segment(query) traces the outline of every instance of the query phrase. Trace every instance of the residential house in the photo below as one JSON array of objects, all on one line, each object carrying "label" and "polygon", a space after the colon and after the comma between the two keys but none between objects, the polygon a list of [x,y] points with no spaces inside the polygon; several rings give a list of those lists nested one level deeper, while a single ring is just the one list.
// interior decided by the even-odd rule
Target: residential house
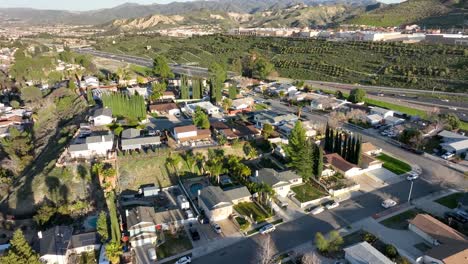
[{"label": "residential house", "polygon": [[383,164],[383,162],[371,156],[366,154],[362,154],[361,159],[361,166],[363,170],[363,172],[366,171],[366,172],[382,168]]},{"label": "residential house", "polygon": [[180,110],[178,106],[174,103],[170,103],[154,104],[149,106],[150,112],[152,113],[156,113],[160,115],[168,114],[169,115],[176,116],[180,116]]},{"label": "residential house", "polygon": [[126,218],[127,230],[128,230],[132,247],[143,246],[143,245],[152,244],[156,243],[157,239],[156,230],[156,226],[153,218],[155,214],[154,207],[146,206],[139,206],[130,210],[126,210]]},{"label": "residential house", "polygon": [[121,144],[121,148],[123,151],[127,150],[131,150],[140,149],[144,147],[156,146],[161,144],[160,137],[158,136],[141,136],[141,130],[137,129],[130,128],[123,131],[122,134]]},{"label": "residential house", "polygon": [[387,117],[393,116],[394,115],[394,111],[378,107],[373,107],[370,109],[370,113],[371,115],[374,114],[378,115],[385,119]]},{"label": "residential house", "polygon": [[278,172],[273,169],[268,168],[264,168],[255,172],[255,176],[251,177],[251,181],[259,183],[264,183],[268,185],[281,197],[286,197],[290,191],[291,187],[297,185],[302,184],[303,180],[302,177],[289,170],[288,171]]},{"label": "residential house", "polygon": [[237,122],[235,123],[227,123],[216,121],[211,123],[211,128],[215,134],[222,135],[228,140],[241,139],[247,139],[245,140],[253,139],[262,134],[255,126],[248,123]]},{"label": "residential house", "polygon": [[468,139],[465,139],[465,140],[449,143],[445,143],[441,144],[442,148],[448,152],[454,153],[457,155],[459,155],[463,153],[467,153],[468,151]]},{"label": "residential house", "polygon": [[378,148],[371,143],[369,142],[363,142],[361,146],[362,153],[370,156],[379,155],[382,151],[382,149],[380,148]]},{"label": "residential house", "polygon": [[219,112],[219,108],[215,106],[210,102],[204,101],[196,103],[188,104],[184,107],[185,111],[191,115],[193,115],[194,114],[197,107],[199,107],[209,115],[212,116],[210,115],[218,114]]},{"label": "residential house", "polygon": [[40,261],[44,263],[51,264],[68,264],[68,256],[67,252],[72,236],[73,229],[68,226],[56,226],[45,231],[40,231],[38,234],[39,242],[37,246],[36,252],[38,252],[40,256]]},{"label": "residential house", "polygon": [[377,125],[381,123],[383,119],[382,116],[381,116],[377,114],[369,114],[371,115],[367,115],[366,119],[369,124],[372,125]]},{"label": "residential house", "polygon": [[345,253],[345,259],[351,264],[393,264],[394,262],[389,259],[383,254],[376,249],[371,245],[365,241],[360,243],[355,244],[344,249]]},{"label": "residential house", "polygon": [[342,174],[346,177],[350,177],[354,176],[359,175],[362,173],[361,168],[349,162],[342,158],[339,154],[335,153],[331,153],[333,154],[328,154],[324,156],[325,165],[333,167],[333,169]]},{"label": "residential house", "polygon": [[255,122],[257,127],[262,129],[264,124],[269,124],[275,126],[279,126],[285,123],[290,122],[294,122],[298,120],[298,116],[291,114],[286,114],[282,115],[272,111],[265,111],[256,113],[255,112],[254,119]]},{"label": "residential house", "polygon": [[385,122],[385,124],[394,126],[404,123],[405,120],[404,119],[393,116],[388,116],[384,118]]},{"label": "residential house", "polygon": [[234,205],[235,205],[242,202],[250,202],[251,194],[248,189],[244,186],[243,187],[239,187],[224,191],[224,192]]},{"label": "residential house", "polygon": [[90,136],[85,139],[85,143],[81,144],[71,144],[68,149],[69,152],[72,158],[89,158],[93,156],[103,156],[107,155],[107,153],[113,149],[113,142],[114,136],[111,132],[107,132],[104,134],[99,134],[92,136]]},{"label": "residential house", "polygon": [[233,100],[230,109],[228,110],[228,114],[230,115],[234,115],[238,113],[246,112],[247,111],[251,111],[254,104],[254,99],[250,97],[244,97],[246,98],[237,99]]},{"label": "residential house", "polygon": [[204,212],[210,221],[219,221],[227,219],[231,215],[233,211],[233,204],[230,199],[220,187],[216,186],[209,186],[202,189],[199,194],[198,201],[200,207]]},{"label": "residential house", "polygon": [[113,121],[112,114],[112,110],[109,108],[100,108],[95,111],[93,116],[92,119],[93,122],[95,126],[103,126],[111,124]]},{"label": "residential house", "polygon": [[176,96],[174,92],[175,91],[166,91],[164,92],[163,93],[163,94],[160,99],[165,100],[169,100],[174,101],[176,100]]},{"label": "residential house", "polygon": [[206,140],[211,139],[211,131],[208,129],[199,129],[194,125],[186,125],[188,126],[183,126],[175,127],[173,130],[173,136],[175,140],[179,143],[189,141],[193,141]]},{"label": "residential house", "polygon": [[99,79],[97,77],[91,76],[86,76],[85,78],[84,76],[84,81],[85,87],[96,88],[100,87],[99,86]]},{"label": "residential house", "polygon": [[431,216],[427,214],[418,214],[414,219],[410,221],[408,228],[427,242],[432,248],[425,252],[423,256],[418,259],[419,263],[430,264],[455,264],[468,263],[468,240],[466,236],[457,231]]},{"label": "residential house", "polygon": [[315,98],[311,101],[310,105],[311,109],[316,110],[334,110],[347,104],[349,103],[345,100],[336,99],[336,98],[323,95],[313,94]]},{"label": "residential house", "polygon": [[451,143],[466,140],[468,139],[468,137],[464,135],[449,131],[445,130],[444,130],[439,133],[438,134],[439,137],[441,137],[443,142],[446,143]]},{"label": "residential house", "polygon": [[89,232],[87,233],[77,234],[72,236],[68,250],[70,254],[75,254],[79,255],[83,253],[92,252],[100,249],[101,244],[97,232]]},{"label": "residential house", "polygon": [[126,88],[127,92],[129,95],[133,95],[137,94],[144,97],[145,99],[148,98],[149,92],[147,87],[133,86],[132,87],[128,87]]},{"label": "residential house", "polygon": [[[315,130],[316,126],[312,123],[310,121],[302,122],[302,124],[306,132],[306,136],[309,138],[314,137],[317,135],[317,131]],[[289,122],[282,125],[278,126],[278,131],[286,137],[290,137],[289,136],[295,125],[295,124],[297,121],[293,122]]]}]

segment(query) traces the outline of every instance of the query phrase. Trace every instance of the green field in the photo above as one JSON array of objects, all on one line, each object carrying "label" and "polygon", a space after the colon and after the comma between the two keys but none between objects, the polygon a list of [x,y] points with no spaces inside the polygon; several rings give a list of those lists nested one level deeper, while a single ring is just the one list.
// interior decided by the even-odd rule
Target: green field
[{"label": "green field", "polygon": [[320,190],[308,183],[305,183],[305,184],[293,187],[290,189],[296,194],[295,197],[296,199],[301,202],[301,203],[310,201],[326,196],[326,193]]},{"label": "green field", "polygon": [[408,172],[412,169],[410,165],[402,161],[392,157],[385,154],[381,154],[376,157],[381,161],[384,162],[383,167],[389,170],[398,175],[400,175]]},{"label": "green field", "polygon": [[[468,63],[468,59],[464,48],[455,46],[408,44],[389,42],[332,42],[321,40],[308,39],[264,38],[214,35],[188,38],[184,39],[167,37],[123,36],[113,39],[99,39],[95,47],[100,50],[121,54],[130,54],[150,58],[158,54],[163,55],[170,61],[176,63],[194,63],[206,67],[215,62],[225,65],[228,70],[235,70],[232,66],[233,60],[241,58],[253,52],[264,56],[272,61],[280,76],[296,79],[303,79],[355,83],[371,84],[394,87],[404,87],[418,89],[431,89],[436,86],[438,90],[447,91],[463,91],[468,83],[468,67],[462,67]],[[151,50],[144,49],[148,45],[153,46]],[[115,40],[116,44],[111,43]]]},{"label": "green field", "polygon": [[403,230],[408,228],[408,225],[409,221],[413,219],[420,211],[419,211],[412,209],[402,213],[389,218],[382,221],[383,222],[380,223],[389,228]]},{"label": "green field", "polygon": [[244,202],[238,204],[234,206],[234,211],[235,209],[238,213],[248,217],[252,217],[255,222],[261,222],[270,217],[272,215],[267,213],[255,203],[251,202]]}]

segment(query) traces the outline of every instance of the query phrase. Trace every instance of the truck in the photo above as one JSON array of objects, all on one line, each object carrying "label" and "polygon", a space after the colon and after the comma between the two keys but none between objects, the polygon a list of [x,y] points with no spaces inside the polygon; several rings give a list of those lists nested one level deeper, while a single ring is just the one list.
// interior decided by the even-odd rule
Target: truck
[{"label": "truck", "polygon": [[178,196],[177,197],[177,202],[181,210],[183,210],[190,209],[190,205],[187,199],[184,195],[180,195]]}]

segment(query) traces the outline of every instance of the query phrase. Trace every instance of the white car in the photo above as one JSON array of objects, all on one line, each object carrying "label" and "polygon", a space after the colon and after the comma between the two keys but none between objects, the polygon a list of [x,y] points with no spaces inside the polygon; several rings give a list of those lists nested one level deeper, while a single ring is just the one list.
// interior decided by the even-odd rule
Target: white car
[{"label": "white car", "polygon": [[329,204],[326,205],[326,209],[330,210],[331,209],[335,208],[339,206],[339,202],[335,201],[333,203]]},{"label": "white car", "polygon": [[388,200],[384,200],[381,205],[382,205],[382,207],[386,208],[390,208],[396,205],[397,204],[396,201],[395,201],[391,199],[386,199]]},{"label": "white car", "polygon": [[176,264],[184,264],[191,263],[191,257],[189,256],[185,256],[181,258],[176,262],[174,263]]},{"label": "white car", "polygon": [[259,230],[260,234],[266,234],[272,232],[276,230],[275,226],[271,224],[268,224],[264,226]]},{"label": "white car", "polygon": [[419,174],[415,172],[411,172],[407,173],[410,175],[407,176],[407,180],[414,180],[419,178]]},{"label": "white car", "polygon": [[446,160],[447,160],[455,156],[455,154],[450,152],[446,152],[448,153],[443,154],[441,157]]},{"label": "white car", "polygon": [[316,215],[324,211],[326,209],[322,206],[319,206],[317,207],[311,211],[311,214]]},{"label": "white car", "polygon": [[221,234],[222,232],[221,227],[216,223],[212,223],[211,225],[213,229],[217,234]]}]

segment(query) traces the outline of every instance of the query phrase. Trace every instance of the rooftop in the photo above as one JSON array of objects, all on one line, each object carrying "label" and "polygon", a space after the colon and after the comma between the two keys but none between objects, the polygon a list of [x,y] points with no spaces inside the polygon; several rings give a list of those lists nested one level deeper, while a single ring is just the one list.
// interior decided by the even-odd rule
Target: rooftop
[{"label": "rooftop", "polygon": [[182,133],[194,131],[197,131],[197,127],[194,125],[188,125],[187,126],[183,126],[175,127],[174,130],[176,133]]},{"label": "rooftop", "polygon": [[72,237],[72,233],[73,229],[68,226],[56,226],[49,229],[41,232],[42,237],[43,238],[39,237],[39,253],[41,256],[48,255],[65,255]]},{"label": "rooftop", "polygon": [[221,207],[232,205],[231,201],[221,188],[217,186],[209,186],[207,187],[202,189],[200,193],[199,197],[207,207],[209,210]]},{"label": "rooftop", "polygon": [[122,137],[122,139],[129,139],[139,137],[141,133],[141,130],[133,128],[131,128],[123,130],[121,135]]},{"label": "rooftop", "polygon": [[112,110],[109,108],[100,108],[96,110],[95,111],[93,117],[95,118],[99,116],[105,116],[112,117]]},{"label": "rooftop", "polygon": [[367,242],[363,242],[359,243],[346,248],[344,250],[346,254],[346,259],[351,258],[357,262],[355,263],[361,263],[366,264],[364,263],[381,264],[393,264],[393,262],[380,252]]},{"label": "rooftop", "polygon": [[289,181],[296,179],[301,178],[300,176],[291,171],[289,171],[277,172],[276,170],[269,168],[263,168],[258,171],[258,181],[263,182],[271,186],[277,185],[279,183],[283,182],[287,185]]},{"label": "rooftop", "polygon": [[373,112],[381,114],[385,114],[392,111],[392,110],[382,108],[378,107],[373,107],[372,109],[371,107],[371,112]]},{"label": "rooftop", "polygon": [[85,233],[74,235],[71,237],[71,241],[70,248],[75,248],[89,246],[95,245],[100,243],[97,232],[88,232],[90,233]]},{"label": "rooftop", "polygon": [[248,189],[244,186],[242,187],[236,188],[225,191],[226,196],[232,201],[232,200],[236,200],[242,198],[251,196],[251,194]]},{"label": "rooftop", "polygon": [[331,153],[333,154],[328,154],[324,156],[326,163],[327,163],[340,170],[345,172],[353,168],[357,168],[357,166],[349,162],[344,159],[339,155],[336,153]]},{"label": "rooftop", "polygon": [[153,217],[155,213],[155,212],[153,207],[145,206],[139,206],[127,211],[129,212],[128,213],[126,220],[127,220],[127,227],[130,228],[135,226],[141,223],[147,223],[154,224]]},{"label": "rooftop", "polygon": [[467,238],[464,235],[433,217],[427,214],[418,214],[415,218],[410,221],[410,223],[440,242],[444,244],[452,243],[456,242],[460,243],[461,242],[468,242]]},{"label": "rooftop", "polygon": [[451,147],[452,148],[456,151],[463,150],[468,148],[468,139],[466,139],[464,140],[458,141],[450,143],[443,143],[442,145]]}]

